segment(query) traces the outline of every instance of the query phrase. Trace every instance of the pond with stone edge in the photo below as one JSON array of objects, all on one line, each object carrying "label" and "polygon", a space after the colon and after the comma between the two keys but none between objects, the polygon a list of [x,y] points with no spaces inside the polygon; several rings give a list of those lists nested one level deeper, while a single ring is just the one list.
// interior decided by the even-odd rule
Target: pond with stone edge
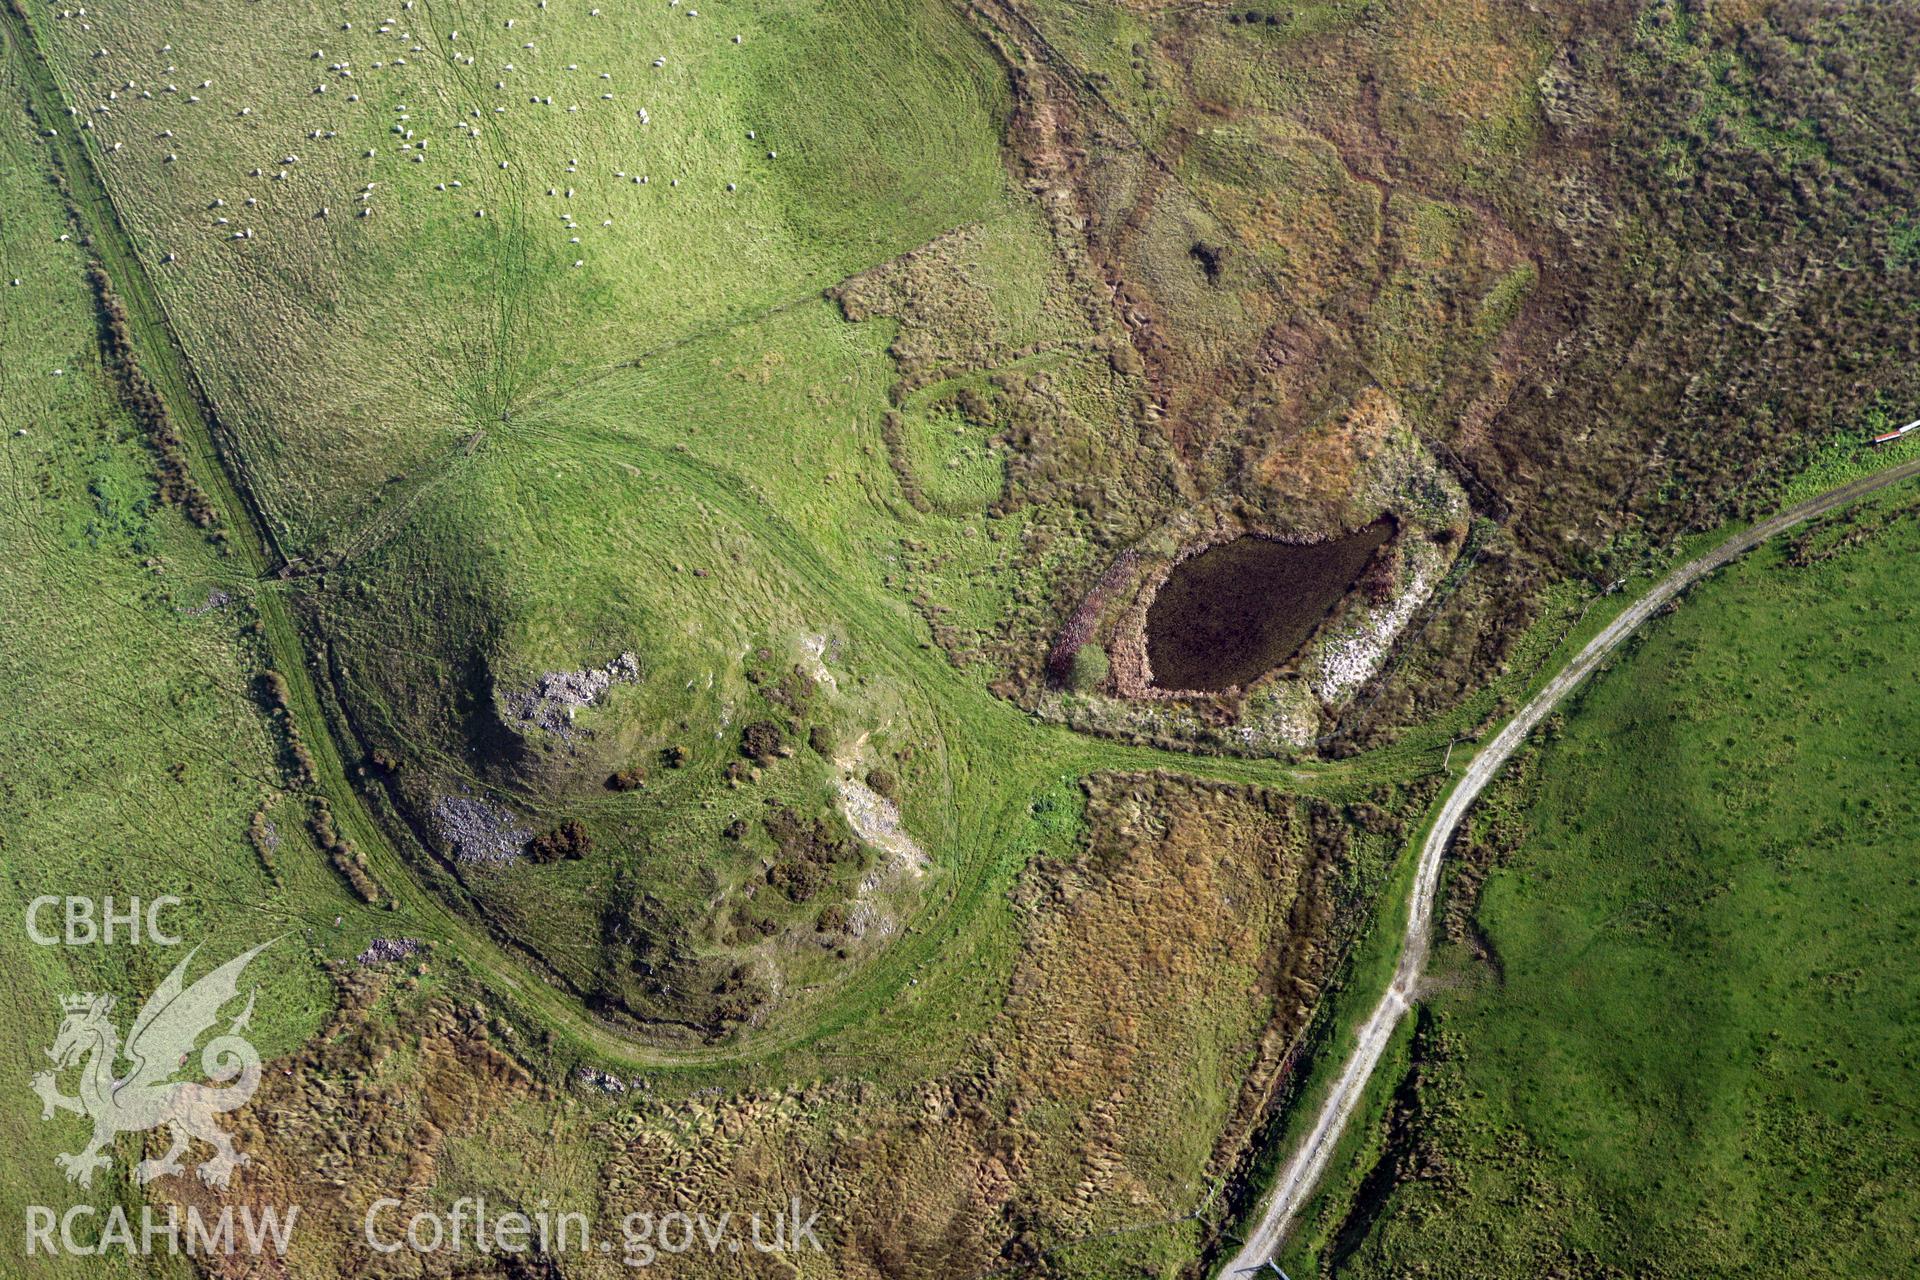
[{"label": "pond with stone edge", "polygon": [[1342,597],[1351,591],[1397,526],[1391,518],[1384,518],[1339,538],[1317,543],[1295,543],[1249,534],[1191,556],[1174,567],[1149,606],[1145,624],[1148,658],[1156,687],[1171,690],[1215,691],[1247,685],[1295,656]]}]

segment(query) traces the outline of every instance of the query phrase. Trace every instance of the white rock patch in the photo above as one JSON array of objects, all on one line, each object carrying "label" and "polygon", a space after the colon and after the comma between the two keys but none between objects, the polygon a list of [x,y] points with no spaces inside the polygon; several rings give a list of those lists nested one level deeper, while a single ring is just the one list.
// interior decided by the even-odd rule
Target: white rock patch
[{"label": "white rock patch", "polygon": [[632,651],[625,651],[605,667],[571,672],[550,672],[543,674],[532,688],[507,693],[502,699],[509,714],[520,723],[535,725],[566,738],[577,710],[599,702],[615,683],[634,683],[639,677],[638,659]]},{"label": "white rock patch", "polygon": [[1324,703],[1333,704],[1368,680],[1383,661],[1394,640],[1427,597],[1435,570],[1423,563],[1391,603],[1367,610],[1353,623],[1322,646],[1318,655],[1318,668],[1310,679],[1314,692]]},{"label": "white rock patch", "polygon": [[862,840],[892,855],[898,863],[917,876],[923,874],[930,862],[924,852],[904,829],[898,806],[849,773],[836,784],[842,811],[849,825]]}]

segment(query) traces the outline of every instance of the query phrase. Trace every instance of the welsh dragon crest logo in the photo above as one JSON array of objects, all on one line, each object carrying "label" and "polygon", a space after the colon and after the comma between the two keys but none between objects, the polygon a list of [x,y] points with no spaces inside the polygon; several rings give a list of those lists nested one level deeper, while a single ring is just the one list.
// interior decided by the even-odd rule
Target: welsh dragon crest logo
[{"label": "welsh dragon crest logo", "polygon": [[[117,1134],[169,1127],[172,1143],[161,1158],[140,1161],[133,1171],[139,1184],[182,1171],[181,1157],[195,1138],[213,1148],[214,1156],[197,1166],[198,1175],[205,1184],[225,1188],[235,1167],[247,1162],[216,1118],[245,1104],[258,1089],[262,1061],[243,1035],[253,1012],[254,994],[222,1033],[209,1040],[201,1052],[199,1066],[211,1083],[172,1079],[183,1071],[196,1040],[218,1021],[222,1007],[237,998],[241,972],[271,941],[242,954],[185,987],[183,977],[197,947],[172,970],[139,1011],[123,1048],[116,1026],[109,1017],[115,1001],[111,995],[75,994],[61,998],[64,1017],[48,1055],[55,1069],[35,1074],[31,1085],[43,1103],[43,1120],[63,1109],[86,1116],[94,1123],[92,1138],[78,1153],[55,1156],[68,1180],[88,1188],[96,1170],[112,1162],[105,1152]],[[79,1066],[78,1094],[70,1096],[58,1092],[58,1074]],[[123,1075],[115,1070],[123,1056],[130,1065]]]}]

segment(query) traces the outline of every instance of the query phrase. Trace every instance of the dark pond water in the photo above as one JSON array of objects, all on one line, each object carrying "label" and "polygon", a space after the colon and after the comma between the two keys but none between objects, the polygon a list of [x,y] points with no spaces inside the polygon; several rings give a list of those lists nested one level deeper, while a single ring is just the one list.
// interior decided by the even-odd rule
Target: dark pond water
[{"label": "dark pond water", "polygon": [[1216,690],[1247,684],[1292,657],[1360,577],[1378,548],[1393,534],[1394,522],[1383,519],[1341,539],[1304,546],[1248,535],[1210,549],[1177,565],[1150,605],[1146,621],[1147,648],[1155,684],[1165,689]]}]

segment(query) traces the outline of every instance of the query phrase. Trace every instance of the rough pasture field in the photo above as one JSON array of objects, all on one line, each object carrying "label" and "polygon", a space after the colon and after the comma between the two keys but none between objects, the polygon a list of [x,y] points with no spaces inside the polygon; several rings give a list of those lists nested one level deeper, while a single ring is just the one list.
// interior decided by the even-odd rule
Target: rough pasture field
[{"label": "rough pasture field", "polygon": [[[1322,708],[1345,751],[1375,744],[1456,703],[1474,676],[1504,660],[1558,578],[1611,582],[1683,532],[1762,510],[1826,437],[1854,425],[1880,396],[1911,403],[1910,308],[1903,302],[1912,140],[1894,99],[1912,80],[1910,11],[1803,4],[1714,6],[1661,3],[1503,5],[1334,3],[1205,10],[1010,4],[993,10],[1006,42],[1038,54],[1012,139],[1031,170],[1072,193],[1059,215],[1083,233],[1088,265],[1119,297],[1120,330],[1139,359],[1149,398],[1140,418],[1165,434],[1169,470],[1183,498],[1221,498],[1274,521],[1290,510],[1270,492],[1271,474],[1352,476],[1303,439],[1382,394],[1491,526],[1458,590],[1437,590],[1359,697]],[[1228,739],[1260,736],[1275,724],[1256,699],[1236,709]],[[1009,655],[1025,695],[1041,702],[1039,661]],[[1056,617],[1096,594],[1097,565],[1082,570]],[[1860,339],[1838,348],[1820,336],[1833,321]],[[1110,732],[1137,729],[1138,716],[1099,716]],[[1112,549],[1141,545],[1152,511]]]},{"label": "rough pasture field", "polygon": [[[0,744],[1,862],[20,888],[203,886],[195,917],[222,944],[284,928],[260,1039],[281,1072],[248,1122],[263,1156],[239,1195],[302,1194],[335,1226],[395,1179],[415,1206],[551,1194],[614,1217],[668,1186],[721,1203],[784,1186],[830,1209],[839,1247],[804,1275],[1189,1274],[1217,1252],[1359,991],[1403,849],[1455,740],[1494,725],[1611,584],[1661,563],[1678,539],[1767,506],[1794,475],[1862,465],[1853,438],[1912,394],[1911,13],[1889,6],[1341,1],[1247,8],[940,0],[581,0],[18,4],[7,9],[5,389],[11,491],[0,669],[30,716]],[[1173,565],[1245,534],[1329,543],[1381,521],[1395,532],[1286,665],[1197,697],[1148,680],[1144,622]],[[7,937],[24,978],[0,1039],[22,1066],[45,1041],[38,1009],[64,986],[150,986],[152,960],[73,971]],[[379,1266],[330,1230],[298,1257],[297,1275]],[[142,361],[184,443],[149,431],[122,347]],[[606,1260],[540,1259],[561,1275],[617,1274]],[[51,1129],[17,1133],[49,1182]],[[174,465],[216,508],[202,529]],[[204,386],[211,435],[180,397]]]},{"label": "rough pasture field", "polygon": [[[530,1070],[497,1017],[393,966],[374,966],[343,983],[335,1023],[293,1057],[293,1076],[269,1082],[273,1106],[256,1114],[254,1195],[309,1204],[319,1224],[299,1262],[322,1275],[378,1267],[356,1227],[378,1189],[404,1180],[419,1204],[444,1206],[459,1194],[525,1204],[531,1176],[549,1201],[608,1223],[671,1203],[755,1208],[793,1194],[823,1209],[831,1252],[790,1258],[803,1276],[970,1274],[1006,1266],[1105,1273],[1099,1241],[1115,1229],[1163,1269],[1177,1269],[1209,1228],[1196,1218],[1264,1101],[1239,1064],[1283,1060],[1304,1030],[1317,994],[1357,929],[1391,834],[1351,838],[1333,805],[1268,790],[1137,773],[1101,775],[1050,794],[1012,900],[1017,954],[969,961],[1008,965],[1002,1002],[947,1061],[928,1062],[907,1035],[892,1041],[916,1056],[871,1079],[785,1075],[693,1090],[669,1074],[569,1074],[535,1058]],[[753,1261],[693,1255],[658,1260],[669,1275],[757,1275]],[[603,1259],[566,1259],[568,1274],[621,1274]],[[924,1005],[904,1015],[923,1022],[937,1013]]]},{"label": "rough pasture field", "polygon": [[1910,491],[1829,521],[1698,588],[1568,710],[1476,821],[1445,907],[1452,947],[1395,1101],[1378,1166],[1323,1208],[1307,1239],[1334,1275],[1535,1275],[1547,1272],[1762,1275],[1789,1264],[1822,1276],[1877,1275],[1907,1267],[1919,1248],[1907,1178],[1920,1137],[1902,1103],[1920,1069],[1909,1047],[1913,981],[1905,940],[1920,903],[1909,855],[1916,825],[1900,747],[1913,717],[1908,649],[1916,512]]}]

